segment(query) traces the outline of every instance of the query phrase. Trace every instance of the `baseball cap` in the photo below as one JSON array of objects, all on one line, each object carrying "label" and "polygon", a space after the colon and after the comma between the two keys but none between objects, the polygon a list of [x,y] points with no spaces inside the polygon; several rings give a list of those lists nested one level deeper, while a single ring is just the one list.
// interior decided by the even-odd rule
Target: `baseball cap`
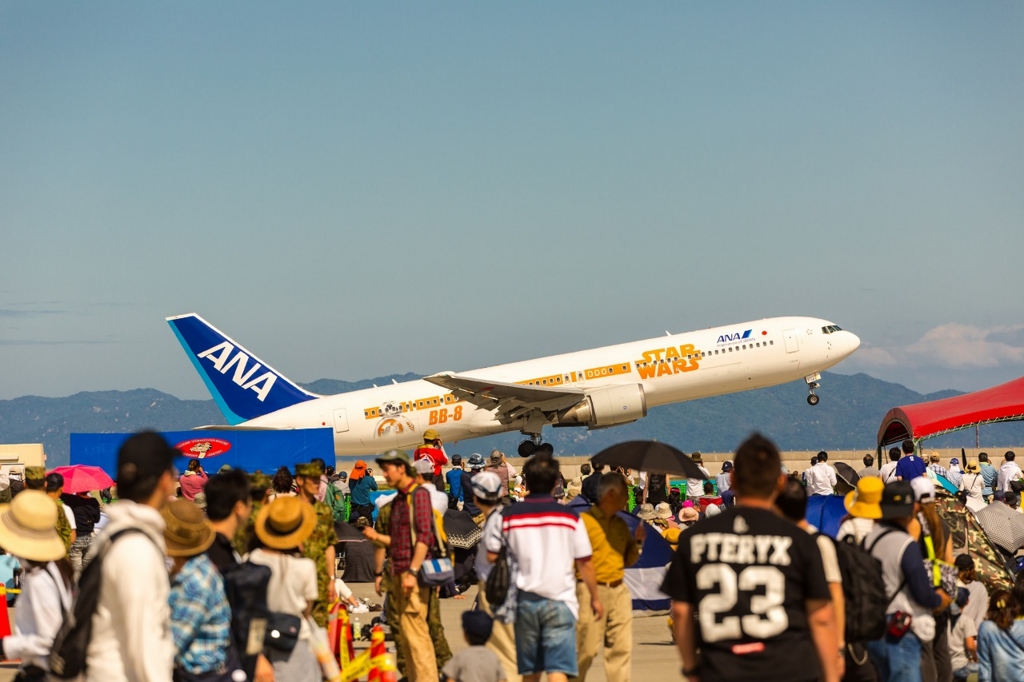
[{"label": "baseball cap", "polygon": [[481,610],[471,610],[463,612],[462,617],[462,623],[464,631],[471,642],[485,642],[490,638],[493,627],[493,618]]},{"label": "baseball cap", "polygon": [[497,450],[493,450],[490,456],[490,462],[496,464],[501,462],[501,456],[502,458],[501,452]]},{"label": "baseball cap", "polygon": [[500,477],[494,472],[487,471],[475,475],[470,481],[470,487],[474,495],[486,501],[495,502],[500,499],[501,485],[502,485]]},{"label": "baseball cap", "polygon": [[424,432],[423,437],[424,441],[432,441],[436,440],[440,437],[438,432],[433,429],[428,429]]},{"label": "baseball cap", "polygon": [[408,454],[401,450],[394,449],[386,452],[375,459],[376,463],[382,467],[387,463],[400,463],[404,464],[407,470],[411,470],[412,464],[409,459]]},{"label": "baseball cap", "polygon": [[416,471],[418,473],[425,476],[433,474],[434,466],[430,458],[424,457],[419,459],[418,459],[413,463],[413,467]]},{"label": "baseball cap", "polygon": [[973,558],[967,554],[960,554],[955,557],[954,564],[960,571],[970,570],[975,568],[975,563]]},{"label": "baseball cap", "polygon": [[919,476],[911,480],[910,484],[913,490],[915,502],[933,502],[936,497],[936,491],[935,486],[931,479],[923,476]]},{"label": "baseball cap", "polygon": [[913,488],[910,482],[904,481],[896,481],[886,485],[882,493],[880,505],[883,519],[909,518],[913,513],[915,497]]}]

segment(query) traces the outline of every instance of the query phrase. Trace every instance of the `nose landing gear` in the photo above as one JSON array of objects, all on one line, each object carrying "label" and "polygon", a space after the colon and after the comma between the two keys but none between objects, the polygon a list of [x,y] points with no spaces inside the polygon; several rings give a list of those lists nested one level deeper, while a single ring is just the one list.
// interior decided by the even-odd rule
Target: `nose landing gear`
[{"label": "nose landing gear", "polygon": [[805,382],[807,383],[809,390],[809,394],[807,397],[807,403],[812,406],[814,406],[818,404],[820,400],[819,396],[815,393],[815,389],[820,387],[820,373],[815,373],[805,377]]}]

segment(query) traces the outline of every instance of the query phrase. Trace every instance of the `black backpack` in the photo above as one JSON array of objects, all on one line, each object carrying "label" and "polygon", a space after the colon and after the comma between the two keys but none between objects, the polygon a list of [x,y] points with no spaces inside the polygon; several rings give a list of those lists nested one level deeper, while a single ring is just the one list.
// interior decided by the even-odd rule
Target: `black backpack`
[{"label": "black backpack", "polygon": [[139,528],[127,528],[112,534],[106,547],[87,564],[81,574],[77,591],[70,609],[65,615],[63,623],[54,640],[49,659],[50,675],[54,678],[64,680],[75,679],[85,672],[88,646],[91,640],[93,617],[97,610],[102,579],[102,566],[104,556],[121,536],[131,533],[139,533],[148,539],[148,535]]},{"label": "black backpack", "polygon": [[[845,637],[847,642],[862,642],[879,639],[886,633],[886,611],[892,599],[887,596],[880,562],[862,544],[858,544],[851,534],[834,543],[840,570],[845,604]],[[875,543],[891,531],[886,531],[880,535]]]},{"label": "black backpack", "polygon": [[267,604],[267,588],[273,572],[269,567],[250,562],[246,562],[229,567],[223,574],[225,593],[231,609],[231,627],[233,642],[237,650],[242,667],[249,679],[253,679],[257,659],[262,650],[271,613]]}]

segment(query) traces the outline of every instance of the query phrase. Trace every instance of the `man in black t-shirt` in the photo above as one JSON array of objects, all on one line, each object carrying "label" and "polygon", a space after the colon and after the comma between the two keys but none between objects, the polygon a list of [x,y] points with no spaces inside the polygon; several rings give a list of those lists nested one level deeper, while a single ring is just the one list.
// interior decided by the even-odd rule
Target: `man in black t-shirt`
[{"label": "man in black t-shirt", "polygon": [[669,568],[661,590],[672,599],[675,636],[683,663],[683,675],[691,682],[730,682],[737,679],[758,682],[838,682],[838,644],[835,618],[819,552],[813,536],[771,512],[773,501],[785,483],[779,454],[773,443],[755,433],[738,448],[732,473],[732,490],[736,492],[737,506],[695,524],[680,535],[677,552]]}]

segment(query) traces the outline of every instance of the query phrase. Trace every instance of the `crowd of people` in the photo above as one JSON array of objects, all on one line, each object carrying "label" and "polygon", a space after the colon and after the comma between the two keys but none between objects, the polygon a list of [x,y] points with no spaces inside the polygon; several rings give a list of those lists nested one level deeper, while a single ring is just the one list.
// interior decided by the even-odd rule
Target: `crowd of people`
[{"label": "crowd of people", "polygon": [[[325,678],[319,653],[332,607],[362,608],[346,582],[374,582],[395,645],[400,672],[410,681],[584,680],[600,656],[609,681],[632,679],[633,607],[625,571],[639,560],[651,532],[660,534],[674,551],[660,590],[672,599],[671,623],[686,680],[951,682],[977,675],[980,682],[1024,679],[1024,579],[990,595],[969,553],[954,554],[952,530],[936,511],[936,497],[951,484],[963,499],[1017,509],[1024,477],[1009,451],[997,470],[982,453],[979,462],[924,460],[908,441],[879,469],[869,455],[844,503],[846,512],[834,541],[806,522],[808,499],[842,492],[839,478],[823,452],[801,476],[787,472],[773,443],[755,434],[713,475],[697,452],[689,456],[700,476],[674,482],[665,474],[586,464],[568,481],[549,446],[516,470],[500,451],[448,459],[439,434],[430,430],[412,455],[395,449],[373,459],[383,485],[365,460],[342,472],[318,459],[266,474],[227,467],[210,476],[197,459],[179,476],[173,464],[179,453],[151,431],[129,437],[117,455],[116,487],[105,494],[64,493],[62,475],[29,467],[24,486],[0,512],[0,546],[19,559],[23,572],[13,634],[0,640],[0,656],[21,661],[19,680],[67,679],[79,666],[86,680],[314,682]],[[439,617],[442,597],[462,598],[470,584],[480,589],[461,617],[467,647],[453,655]],[[470,549],[452,547],[446,529],[453,512],[477,528],[478,543]]]}]

